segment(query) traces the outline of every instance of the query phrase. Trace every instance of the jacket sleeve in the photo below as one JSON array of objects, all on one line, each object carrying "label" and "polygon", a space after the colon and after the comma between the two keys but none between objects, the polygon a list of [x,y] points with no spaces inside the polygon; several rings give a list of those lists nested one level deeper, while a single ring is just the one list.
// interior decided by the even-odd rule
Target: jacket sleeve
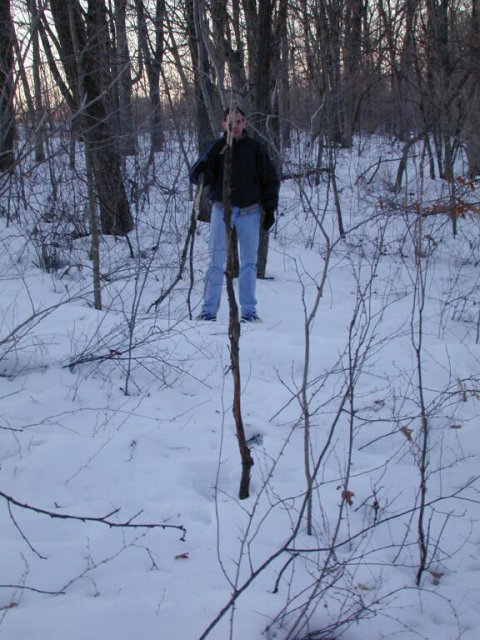
[{"label": "jacket sleeve", "polygon": [[204,185],[207,186],[213,184],[215,180],[215,176],[217,172],[217,168],[218,162],[217,158],[218,154],[218,140],[210,144],[210,146],[205,150],[197,161],[193,166],[190,172],[190,180],[193,184],[197,184],[200,176],[203,172],[204,176]]},{"label": "jacket sleeve", "polygon": [[259,144],[258,157],[257,155],[258,170],[262,195],[261,204],[266,211],[275,211],[278,206],[280,182],[277,172],[265,148],[262,144]]}]

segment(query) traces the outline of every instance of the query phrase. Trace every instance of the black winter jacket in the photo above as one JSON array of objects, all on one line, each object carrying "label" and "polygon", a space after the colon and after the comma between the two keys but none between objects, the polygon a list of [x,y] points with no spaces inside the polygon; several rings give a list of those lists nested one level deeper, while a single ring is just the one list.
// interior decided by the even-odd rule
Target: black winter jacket
[{"label": "black winter jacket", "polygon": [[[247,207],[256,203],[260,203],[266,211],[273,211],[277,208],[280,183],[276,170],[264,146],[258,141],[245,134],[241,138],[233,141],[232,152],[231,199],[232,206]],[[224,134],[220,139],[216,140],[202,155],[193,167],[189,177],[194,184],[197,184],[200,174],[204,173],[204,184],[209,190],[209,198],[213,201],[223,202],[223,156],[222,152],[226,143],[226,138]]]}]

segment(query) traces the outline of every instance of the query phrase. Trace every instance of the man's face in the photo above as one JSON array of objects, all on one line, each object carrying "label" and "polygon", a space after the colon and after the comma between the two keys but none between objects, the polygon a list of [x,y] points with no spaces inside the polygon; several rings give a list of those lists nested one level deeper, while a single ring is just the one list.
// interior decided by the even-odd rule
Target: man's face
[{"label": "man's face", "polygon": [[239,112],[235,112],[233,118],[227,117],[223,124],[224,131],[226,131],[231,122],[231,125],[233,138],[237,139],[241,138],[247,126],[246,120],[243,115]]}]

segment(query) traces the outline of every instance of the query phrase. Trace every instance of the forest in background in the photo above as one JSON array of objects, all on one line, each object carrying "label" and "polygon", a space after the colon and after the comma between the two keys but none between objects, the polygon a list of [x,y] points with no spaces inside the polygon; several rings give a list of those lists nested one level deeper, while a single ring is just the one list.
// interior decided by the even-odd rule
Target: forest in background
[{"label": "forest in background", "polygon": [[[146,184],[126,185],[125,158],[139,154],[141,136],[148,135],[149,165],[174,135],[181,139],[184,131],[195,135],[200,149],[218,133],[222,109],[233,101],[247,112],[253,132],[267,142],[280,167],[295,130],[307,133],[306,143],[315,147],[315,161],[308,172],[331,168],[331,147],[351,148],[354,134],[381,133],[403,142],[406,156],[414,143],[424,141],[432,175],[452,181],[454,162],[461,148],[466,152],[470,177],[480,173],[480,4],[478,0],[376,0],[294,0],[173,1],[163,0],[5,0],[0,6],[0,153],[1,187],[4,192],[23,157],[32,156],[37,163],[49,162],[58,150],[58,138],[70,149],[71,163],[75,163],[75,146],[82,142],[87,175],[104,234],[123,235],[133,228],[129,188],[140,189]],[[61,177],[51,170],[52,200]],[[16,207],[29,205],[17,202],[2,215],[14,217]],[[184,149],[187,165],[197,152]]]}]

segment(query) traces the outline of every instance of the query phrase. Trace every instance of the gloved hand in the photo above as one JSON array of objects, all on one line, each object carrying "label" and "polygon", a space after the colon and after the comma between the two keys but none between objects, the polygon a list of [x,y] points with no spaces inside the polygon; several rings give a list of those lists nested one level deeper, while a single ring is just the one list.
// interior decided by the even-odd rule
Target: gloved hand
[{"label": "gloved hand", "polygon": [[275,216],[273,211],[265,210],[264,214],[263,223],[263,228],[266,232],[267,231],[272,227],[275,221]]}]

